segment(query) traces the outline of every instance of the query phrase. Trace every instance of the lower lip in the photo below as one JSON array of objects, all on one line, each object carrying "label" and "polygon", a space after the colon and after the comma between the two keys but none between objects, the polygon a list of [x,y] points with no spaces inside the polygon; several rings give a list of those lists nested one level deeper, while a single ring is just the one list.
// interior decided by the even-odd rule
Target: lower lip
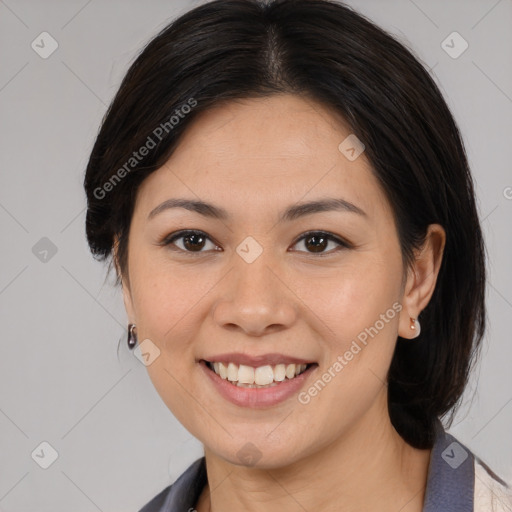
[{"label": "lower lip", "polygon": [[238,406],[253,408],[263,408],[272,406],[281,403],[299,391],[312,372],[319,366],[315,364],[311,366],[298,376],[291,379],[287,379],[274,386],[266,388],[247,388],[234,385],[222,378],[213,371],[209,369],[204,361],[200,361],[200,366],[219,392],[225,399]]}]

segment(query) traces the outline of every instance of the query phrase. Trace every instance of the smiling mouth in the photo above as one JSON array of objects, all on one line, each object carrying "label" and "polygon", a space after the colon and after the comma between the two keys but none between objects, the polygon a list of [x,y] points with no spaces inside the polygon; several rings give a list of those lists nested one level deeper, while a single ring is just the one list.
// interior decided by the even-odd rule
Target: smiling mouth
[{"label": "smiling mouth", "polygon": [[249,388],[266,388],[276,386],[284,382],[292,380],[306,371],[313,367],[318,366],[318,363],[300,364],[288,364],[266,365],[257,367],[253,367],[245,365],[239,365],[231,362],[227,363],[223,362],[213,362],[202,360],[207,368],[218,375],[222,379],[235,386]]}]

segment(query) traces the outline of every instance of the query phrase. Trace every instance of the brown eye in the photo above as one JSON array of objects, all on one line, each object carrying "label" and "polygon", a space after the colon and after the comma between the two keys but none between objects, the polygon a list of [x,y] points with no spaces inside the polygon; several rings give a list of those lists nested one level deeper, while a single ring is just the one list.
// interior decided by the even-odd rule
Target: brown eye
[{"label": "brown eye", "polygon": [[204,247],[205,243],[205,237],[201,235],[197,234],[191,234],[183,237],[183,244],[186,249],[192,251],[200,251]]},{"label": "brown eye", "polygon": [[[302,236],[295,244],[303,243],[307,251],[298,251],[301,252],[305,252],[323,254],[334,252],[341,248],[348,248],[349,244],[335,236],[324,232],[311,232]],[[326,250],[329,246],[331,242],[331,246],[330,250]]]},{"label": "brown eye", "polygon": [[324,237],[315,235],[309,237],[305,239],[305,246],[312,252],[320,252],[324,251],[328,243],[328,239]]},{"label": "brown eye", "polygon": [[198,231],[183,231],[169,235],[160,244],[164,246],[169,246],[171,249],[189,253],[197,253],[206,252],[210,250],[218,250],[218,248],[205,233]]}]

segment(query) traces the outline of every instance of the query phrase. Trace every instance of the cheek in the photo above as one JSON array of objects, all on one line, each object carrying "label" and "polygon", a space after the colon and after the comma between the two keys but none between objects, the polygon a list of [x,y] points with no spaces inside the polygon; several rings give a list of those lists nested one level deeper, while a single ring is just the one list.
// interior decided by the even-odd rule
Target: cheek
[{"label": "cheek", "polygon": [[[399,266],[391,261],[385,261],[377,255],[365,254],[354,254],[336,269],[314,274],[298,273],[294,277],[295,282],[294,291],[321,322],[326,333],[330,333],[325,339],[333,339],[343,348],[344,344],[355,338],[361,331],[375,324],[379,319],[381,314],[385,314],[400,298],[401,275]],[[397,322],[396,310],[392,310],[388,316],[393,318],[385,324]]]},{"label": "cheek", "polygon": [[326,428],[341,432],[371,408],[378,398],[383,396],[387,375],[394,351],[398,328],[398,320],[401,309],[399,290],[400,281],[393,279],[392,273],[385,272],[376,264],[369,268],[355,267],[334,282],[326,280],[308,294],[306,304],[318,314],[317,318],[325,355],[321,370],[312,384],[299,398],[303,408],[303,413],[314,418],[308,427],[321,429]]},{"label": "cheek", "polygon": [[[138,316],[144,329],[144,335],[152,339],[155,343],[164,345],[174,339],[182,333],[188,332],[197,325],[201,301],[213,287],[218,279],[210,273],[201,272],[198,268],[179,268],[153,261],[148,258],[136,268],[134,290],[136,290],[134,300]],[[137,262],[134,260],[134,269]]]},{"label": "cheek", "polygon": [[204,313],[201,302],[216,281],[206,276],[199,277],[199,273],[179,271],[158,265],[149,259],[139,258],[138,262],[134,257],[132,261],[134,270],[134,302],[136,309],[139,340],[150,339],[160,350],[159,355],[146,369],[155,388],[166,405],[186,428],[193,429],[195,425],[190,420],[190,395],[185,391],[190,385],[190,377],[195,367],[194,344],[199,329],[204,320]]}]

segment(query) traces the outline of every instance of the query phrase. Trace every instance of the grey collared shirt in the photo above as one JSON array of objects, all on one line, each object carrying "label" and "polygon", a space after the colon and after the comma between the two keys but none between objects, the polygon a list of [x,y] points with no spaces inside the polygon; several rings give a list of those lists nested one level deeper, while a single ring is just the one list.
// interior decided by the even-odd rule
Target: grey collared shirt
[{"label": "grey collared shirt", "polygon": [[[475,459],[471,451],[444,430],[439,422],[429,465],[423,512],[473,512],[474,506],[474,488],[475,474],[474,463]],[[142,508],[139,512],[192,512],[207,481],[205,458],[203,457],[194,462],[173,484],[167,487]]]}]

